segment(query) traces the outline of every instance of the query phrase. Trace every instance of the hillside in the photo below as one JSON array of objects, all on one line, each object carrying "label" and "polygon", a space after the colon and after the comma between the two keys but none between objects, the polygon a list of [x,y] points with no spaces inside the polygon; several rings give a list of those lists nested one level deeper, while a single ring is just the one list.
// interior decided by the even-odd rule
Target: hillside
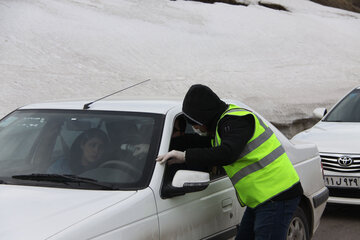
[{"label": "hillside", "polygon": [[29,103],[51,100],[81,98],[95,99],[145,79],[153,79],[148,83],[126,91],[121,96],[165,96],[182,98],[191,84],[202,83],[211,86],[222,98],[236,98],[251,106],[273,122],[288,123],[298,119],[310,117],[313,109],[318,106],[329,107],[352,88],[359,84],[360,68],[360,14],[339,9],[326,7],[306,0],[274,0],[265,2],[284,6],[289,11],[279,11],[255,4],[246,7],[222,3],[208,4],[190,1],[148,0],[111,0],[103,1],[81,0],[43,0],[23,1],[3,0],[0,5],[0,85],[0,114],[4,115],[13,109]]}]

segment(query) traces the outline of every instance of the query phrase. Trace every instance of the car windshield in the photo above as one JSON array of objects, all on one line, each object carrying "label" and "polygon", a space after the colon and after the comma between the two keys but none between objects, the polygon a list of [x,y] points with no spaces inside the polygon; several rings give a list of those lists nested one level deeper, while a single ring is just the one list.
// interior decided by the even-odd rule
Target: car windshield
[{"label": "car windshield", "polygon": [[360,89],[355,89],[342,99],[327,116],[324,120],[324,121],[331,122],[360,122]]},{"label": "car windshield", "polygon": [[158,150],[164,116],[159,114],[120,112],[94,111],[37,110],[17,110],[0,121],[0,183],[11,184],[77,188],[94,189],[138,189],[146,187],[150,180],[155,163],[155,158]]}]

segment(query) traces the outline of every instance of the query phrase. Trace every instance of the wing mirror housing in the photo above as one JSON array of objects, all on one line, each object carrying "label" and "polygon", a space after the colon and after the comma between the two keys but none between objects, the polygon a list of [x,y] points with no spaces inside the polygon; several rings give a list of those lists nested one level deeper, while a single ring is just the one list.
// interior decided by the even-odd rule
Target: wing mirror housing
[{"label": "wing mirror housing", "polygon": [[181,195],[188,193],[194,192],[201,191],[207,188],[210,182],[210,174],[206,172],[195,171],[189,170],[178,170],[175,174],[174,178],[173,178],[172,182],[163,187],[162,196],[164,198],[168,198]]},{"label": "wing mirror housing", "polygon": [[205,172],[196,171],[184,170],[178,170],[175,175],[172,182],[172,186],[174,187],[188,189],[191,191],[200,191],[204,189],[209,185],[210,177],[209,173]]},{"label": "wing mirror housing", "polygon": [[315,118],[321,119],[326,115],[327,111],[327,109],[325,108],[316,108],[315,110],[314,108],[313,114]]}]

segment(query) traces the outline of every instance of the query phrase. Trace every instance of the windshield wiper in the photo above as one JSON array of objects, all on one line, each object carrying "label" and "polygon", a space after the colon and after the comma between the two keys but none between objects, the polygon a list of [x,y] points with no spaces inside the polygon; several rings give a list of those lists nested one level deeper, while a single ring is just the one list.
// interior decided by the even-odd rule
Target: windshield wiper
[{"label": "windshield wiper", "polygon": [[23,180],[44,181],[66,183],[72,182],[73,183],[85,183],[102,187],[102,189],[113,190],[117,189],[113,187],[105,184],[99,183],[97,180],[89,178],[80,177],[75,175],[65,174],[66,175],[58,174],[48,174],[32,173],[34,174],[22,175],[15,175],[11,178]]}]

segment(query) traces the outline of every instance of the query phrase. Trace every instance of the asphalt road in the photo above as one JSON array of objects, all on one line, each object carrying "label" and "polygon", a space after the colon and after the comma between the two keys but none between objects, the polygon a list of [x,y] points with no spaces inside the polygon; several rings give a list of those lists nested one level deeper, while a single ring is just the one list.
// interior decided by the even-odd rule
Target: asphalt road
[{"label": "asphalt road", "polygon": [[313,240],[360,240],[360,205],[340,205],[328,204],[322,217],[320,225],[312,239]]}]

